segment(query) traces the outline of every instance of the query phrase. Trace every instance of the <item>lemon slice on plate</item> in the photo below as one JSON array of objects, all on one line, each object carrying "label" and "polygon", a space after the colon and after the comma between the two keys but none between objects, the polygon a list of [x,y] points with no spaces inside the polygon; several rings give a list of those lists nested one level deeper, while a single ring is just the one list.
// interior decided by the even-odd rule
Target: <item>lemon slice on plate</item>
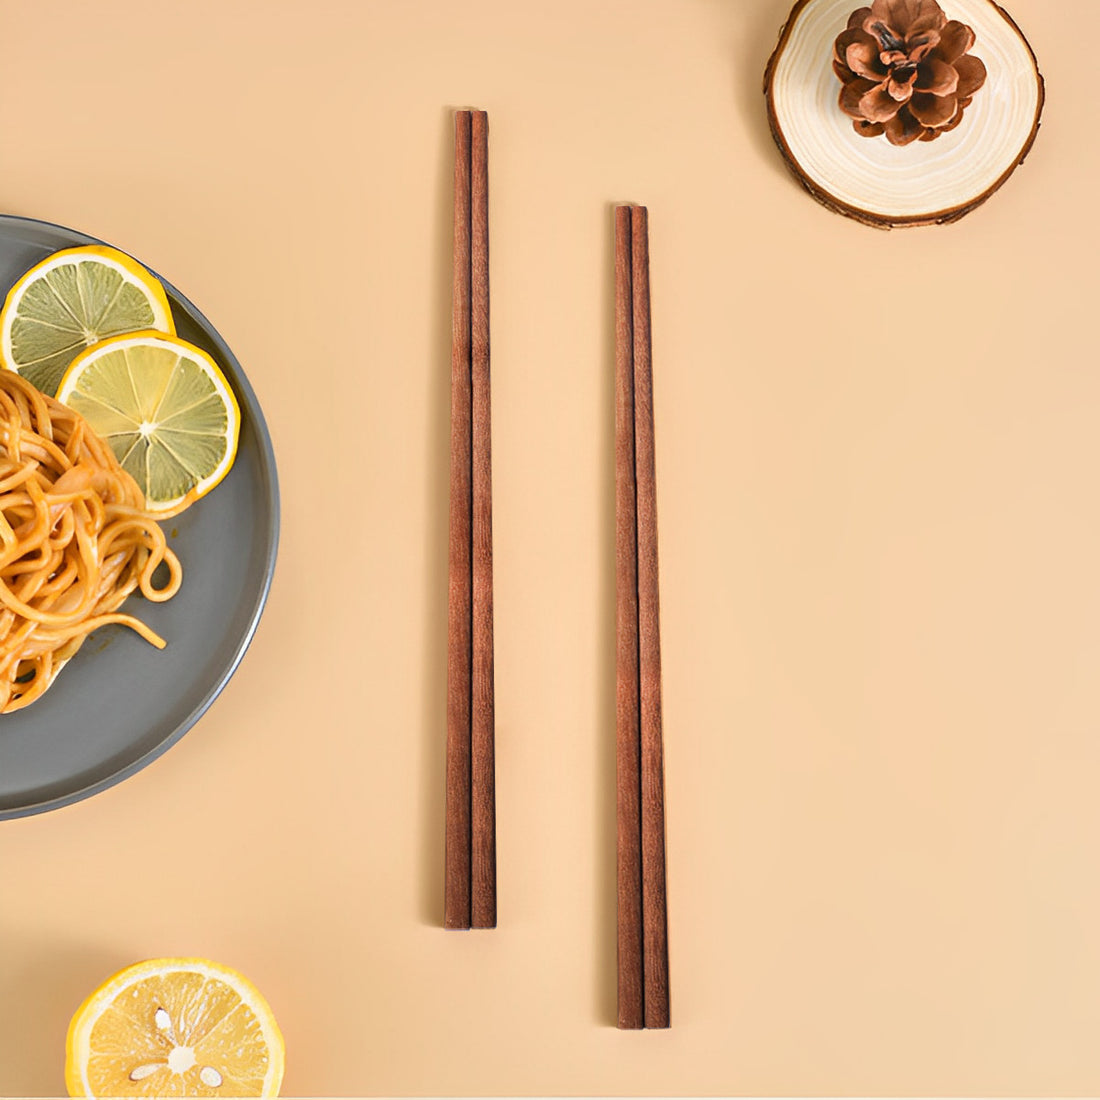
[{"label": "lemon slice on plate", "polygon": [[0,314],[0,346],[5,364],[52,397],[69,364],[83,350],[108,336],[149,329],[173,334],[175,330],[166,293],[156,278],[128,255],[107,246],[93,245],[58,251],[25,273],[10,291]]},{"label": "lemon slice on plate", "polygon": [[94,991],[77,1010],[69,1027],[66,1051],[66,1085],[72,1097],[206,1096],[214,1097],[277,1096],[284,1070],[284,1044],[270,1007],[250,981],[234,970],[202,958],[166,958],[137,963],[117,973]]},{"label": "lemon slice on plate", "polygon": [[176,337],[148,331],[106,339],[77,355],[63,377],[56,397],[84,416],[94,430],[108,441],[121,464],[138,482],[150,511],[171,511],[195,501],[213,489],[229,471],[237,452],[241,417],[237,400],[218,366],[206,352]]}]

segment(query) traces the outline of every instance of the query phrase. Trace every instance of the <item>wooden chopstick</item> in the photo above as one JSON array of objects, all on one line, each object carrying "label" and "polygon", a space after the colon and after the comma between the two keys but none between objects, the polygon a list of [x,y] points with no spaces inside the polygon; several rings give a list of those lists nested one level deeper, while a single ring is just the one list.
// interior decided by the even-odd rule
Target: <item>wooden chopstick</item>
[{"label": "wooden chopstick", "polygon": [[645,1025],[648,1029],[669,1027],[669,1005],[661,677],[656,497],[649,271],[648,214],[644,206],[632,209],[633,313],[636,483],[637,489],[639,658],[641,775],[641,831]]},{"label": "wooden chopstick", "polygon": [[615,208],[616,274],[616,625],[617,653],[617,902],[618,1028],[629,1029],[644,1027],[641,817],[640,703],[638,655],[637,516],[635,461],[632,242],[631,209],[627,205]]},{"label": "wooden chopstick", "polygon": [[447,732],[444,923],[446,928],[469,929],[471,922],[471,711],[472,671],[472,454],[470,157],[471,153],[471,121],[469,111],[455,113],[451,416]]},{"label": "wooden chopstick", "polygon": [[472,779],[471,922],[476,929],[496,926],[495,780],[494,707],[493,568],[492,537],[488,217],[488,125],[486,112],[474,111],[471,120],[471,217],[472,449],[472,703],[471,736]]},{"label": "wooden chopstick", "polygon": [[670,1026],[664,824],[663,761],[655,471],[647,210],[642,206],[616,207],[616,505],[617,555],[617,796],[618,818],[618,953],[619,1028],[662,1028]]},{"label": "wooden chopstick", "polygon": [[444,919],[446,928],[494,927],[496,920],[493,637],[489,338],[487,116],[478,110],[455,112],[451,464],[450,489],[447,748]]}]

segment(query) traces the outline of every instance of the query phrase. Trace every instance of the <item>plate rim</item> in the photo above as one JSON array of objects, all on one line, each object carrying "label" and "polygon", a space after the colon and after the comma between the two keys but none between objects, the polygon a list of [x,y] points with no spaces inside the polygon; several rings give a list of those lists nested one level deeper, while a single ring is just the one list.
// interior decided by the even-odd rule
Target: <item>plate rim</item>
[{"label": "plate rim", "polygon": [[[134,760],[103,778],[62,795],[17,806],[0,807],[0,821],[17,819],[48,812],[83,801],[128,779],[163,755],[200,721],[234,675],[252,642],[266,606],[275,573],[281,532],[281,505],[277,465],[273,443],[261,405],[241,364],[218,330],[192,300],[150,266],[124,249],[118,249],[146,268],[161,282],[169,299],[195,322],[231,367],[234,382],[241,392],[255,425],[264,479],[267,483],[271,511],[261,584],[249,616],[247,627],[236,644],[232,659],[201,695],[199,701],[163,740]],[[0,216],[0,237],[7,236],[10,227],[22,226],[57,232],[78,239],[84,243],[117,246],[79,230],[52,221],[3,212]]]}]

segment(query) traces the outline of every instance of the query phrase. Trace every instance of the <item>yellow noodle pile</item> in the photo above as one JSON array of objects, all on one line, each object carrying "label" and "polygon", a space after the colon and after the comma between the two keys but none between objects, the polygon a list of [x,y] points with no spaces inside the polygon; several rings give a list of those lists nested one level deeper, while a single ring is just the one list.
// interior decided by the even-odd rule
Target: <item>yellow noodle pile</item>
[{"label": "yellow noodle pile", "polygon": [[[0,714],[24,708],[45,693],[63,664],[75,653],[90,632],[109,623],[124,623],[160,649],[166,643],[136,618],[115,612],[136,588],[149,600],[166,601],[178,591],[182,577],[181,564],[169,548],[155,516],[144,509],[144,497],[132,477],[120,465],[108,444],[95,434],[79,414],[43,394],[10,370],[0,370]],[[152,575],[162,561],[168,566],[169,581],[159,589],[152,586]]]}]

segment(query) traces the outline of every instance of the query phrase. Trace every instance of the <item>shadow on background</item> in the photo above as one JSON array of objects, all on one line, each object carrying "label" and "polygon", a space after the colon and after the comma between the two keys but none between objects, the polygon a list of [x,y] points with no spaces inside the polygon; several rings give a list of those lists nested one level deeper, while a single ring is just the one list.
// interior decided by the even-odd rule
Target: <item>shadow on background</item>
[{"label": "shadow on background", "polygon": [[734,98],[741,119],[756,151],[766,163],[796,186],[776,146],[769,127],[763,90],[764,73],[769,59],[778,42],[779,34],[794,4],[794,0],[761,0],[749,5],[740,0],[703,0],[709,4],[720,4],[730,15],[732,26],[731,70]]},{"label": "shadow on background", "polygon": [[419,910],[422,922],[443,928],[447,649],[451,332],[453,220],[453,107],[448,107],[442,112],[437,183],[434,290],[432,296],[432,362],[429,403],[427,511],[426,602],[422,737],[422,871]]},{"label": "shadow on background", "polygon": [[58,945],[56,941],[20,942],[20,937],[8,932],[0,933],[5,964],[0,975],[0,1096],[67,1096],[64,1074],[66,1034],[72,1015],[91,991],[132,960],[120,954],[85,945]]},{"label": "shadow on background", "polygon": [[615,372],[616,346],[615,311],[614,202],[606,206],[603,228],[603,277],[600,290],[604,322],[604,372],[601,402],[600,462],[596,475],[599,479],[599,514],[602,518],[598,555],[600,566],[600,625],[597,635],[598,713],[596,717],[595,802],[596,940],[595,1006],[597,1022],[604,1026],[617,1027],[617,843],[616,720],[616,547]]}]

